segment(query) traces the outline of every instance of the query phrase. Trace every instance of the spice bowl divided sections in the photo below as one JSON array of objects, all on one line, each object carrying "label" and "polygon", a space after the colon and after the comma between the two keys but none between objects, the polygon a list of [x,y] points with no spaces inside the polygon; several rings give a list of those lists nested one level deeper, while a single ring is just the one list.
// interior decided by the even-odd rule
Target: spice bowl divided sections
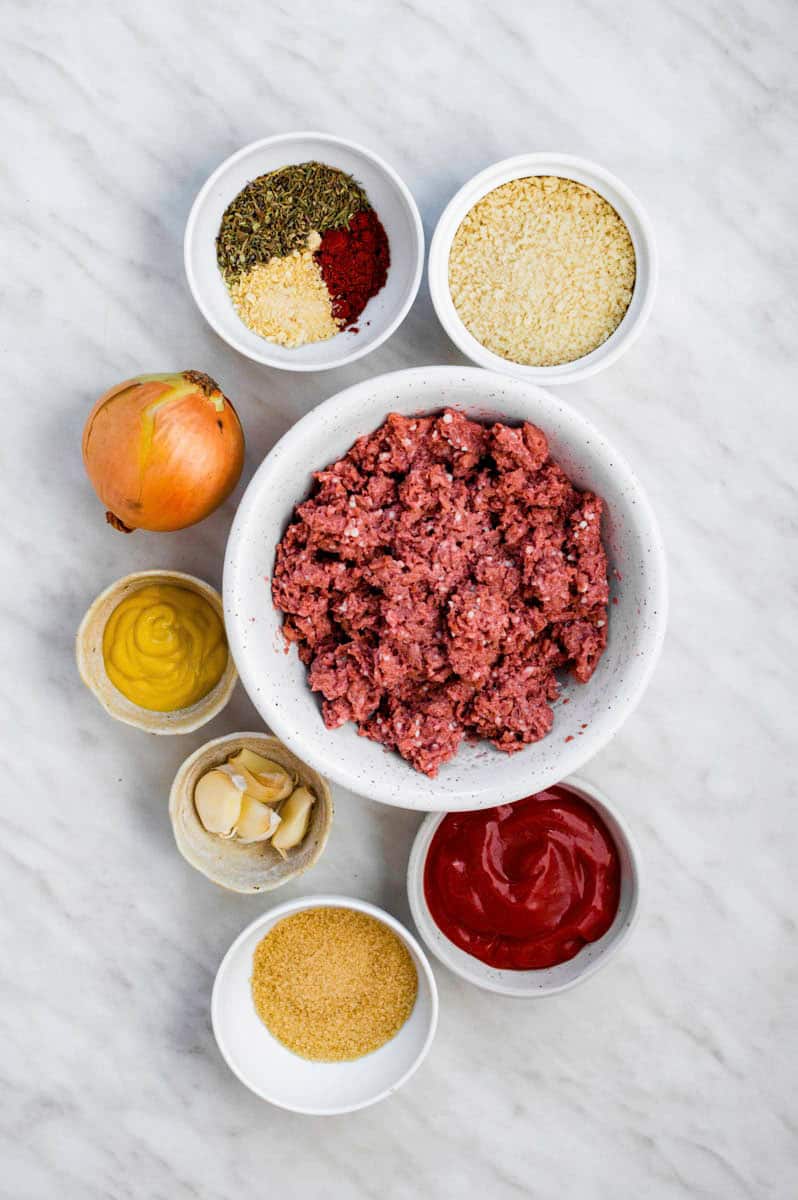
[{"label": "spice bowl divided sections", "polygon": [[[279,1107],[311,1115],[333,1115],[357,1110],[382,1100],[406,1083],[429,1052],[437,1026],[438,999],[435,981],[426,955],[413,936],[390,914],[367,902],[341,895],[320,895],[280,904],[250,924],[233,943],[218,969],[213,991],[211,1009],[213,1029],[220,1050],[231,1071],[255,1094]],[[399,951],[415,972],[417,986],[409,1017],[404,1009],[400,1014],[401,1024],[397,1031],[373,1051],[341,1061],[318,1061],[291,1051],[264,1023],[260,996],[257,1007],[253,991],[261,982],[264,941],[282,921],[331,909],[343,915],[340,936],[357,934],[357,919],[367,918],[381,927],[380,946],[386,939],[400,942]],[[355,965],[345,970],[345,979],[332,978],[315,991],[310,1005],[282,1013],[288,1022],[294,1015],[307,1019],[319,1034],[328,1036],[335,1023],[341,1023],[346,1048],[346,994],[358,980]],[[377,979],[373,999],[367,991],[364,1002],[348,1008],[362,1022],[363,1009],[373,1005],[374,1029],[384,1025],[391,998],[382,993]],[[301,956],[308,952],[312,970],[318,970],[318,958],[299,936],[285,941],[283,949]],[[281,993],[290,1008],[292,986],[304,987],[301,963],[297,961],[297,980],[285,979]],[[347,945],[339,946],[327,958],[332,974]],[[291,962],[271,960],[273,970],[290,970]],[[364,968],[362,984],[369,989],[371,973]],[[352,946],[352,958],[359,962],[362,947]],[[299,932],[310,938],[310,928]]]},{"label": "spice bowl divided sections", "polygon": [[198,193],[187,222],[184,244],[185,271],[194,299],[209,324],[231,346],[255,361],[286,370],[311,371],[336,367],[364,356],[388,338],[404,319],[418,291],[424,258],[423,228],[414,199],[396,172],[376,154],[347,140],[322,133],[300,132],[264,139],[244,147],[221,164]]},{"label": "spice bowl divided sections", "polygon": [[[464,888],[462,870],[449,871],[450,881],[457,877],[457,895],[441,895],[441,845],[435,841],[443,823],[459,814],[432,814],[424,820],[415,838],[408,863],[407,891],[414,922],[427,948],[456,975],[487,991],[532,1000],[564,991],[585,980],[608,963],[629,937],[637,920],[640,885],[640,861],[631,830],[619,811],[597,787],[573,776],[551,791],[529,798],[530,804],[539,800],[548,810],[543,820],[525,823],[524,800],[502,811],[461,815],[484,826],[483,848],[492,862],[480,883],[478,866]],[[526,960],[553,963],[530,970],[494,964]],[[457,829],[452,846],[458,845],[457,860],[469,833]],[[468,888],[475,889],[474,923],[469,922]],[[470,849],[479,852],[476,838]]]},{"label": "spice bowl divided sections", "polygon": [[[211,740],[188,757],[178,770],[170,792],[169,811],[177,848],[189,864],[219,886],[240,893],[269,892],[304,873],[318,861],[327,843],[333,817],[333,802],[327,781],[288,750],[277,738],[258,732],[240,732]],[[282,836],[294,826],[294,834],[289,839]],[[229,787],[215,790],[212,783],[225,784]],[[259,822],[261,815],[267,818],[265,824]]]},{"label": "spice bowl divided sections", "polygon": [[431,297],[438,317],[453,342],[477,365],[543,385],[570,383],[606,368],[628,349],[640,333],[653,307],[658,275],[655,241],[646,213],[635,195],[614,175],[595,163],[570,155],[534,153],[499,161],[468,180],[443,210],[430,245],[428,275]]},{"label": "spice bowl divided sections", "polygon": [[[171,735],[193,732],[214,718],[228,703],[238,677],[224,634],[222,600],[214,588],[197,577],[179,571],[145,570],[121,578],[96,597],[83,618],[76,637],[76,659],[81,678],[110,716],[150,733]],[[198,611],[180,612],[182,598]],[[130,696],[119,688],[129,686]],[[190,702],[180,702],[181,693]],[[146,694],[151,684],[152,697]],[[108,643],[112,631],[113,645]]]}]

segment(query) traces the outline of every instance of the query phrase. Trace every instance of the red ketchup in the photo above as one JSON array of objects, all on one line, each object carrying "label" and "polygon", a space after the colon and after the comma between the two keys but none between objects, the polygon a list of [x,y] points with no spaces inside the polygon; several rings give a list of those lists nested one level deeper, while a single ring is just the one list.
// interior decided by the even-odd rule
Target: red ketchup
[{"label": "red ketchup", "polygon": [[610,928],[619,906],[620,866],[618,851],[607,828],[595,810],[567,787],[557,786],[514,803],[476,812],[448,814],[436,828],[425,862],[424,887],[429,911],[441,931],[459,948],[495,968],[522,970],[551,967],[574,957],[585,944],[597,940]]}]

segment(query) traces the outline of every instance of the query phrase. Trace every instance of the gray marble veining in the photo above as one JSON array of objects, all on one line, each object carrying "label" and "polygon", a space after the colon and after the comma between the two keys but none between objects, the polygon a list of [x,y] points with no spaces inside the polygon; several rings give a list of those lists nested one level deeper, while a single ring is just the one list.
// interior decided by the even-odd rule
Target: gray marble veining
[{"label": "gray marble veining", "polygon": [[[1,10],[3,379],[2,673],[4,803],[0,812],[1,935],[0,1194],[18,1200],[58,1197],[232,1200],[259,1193],[406,1200],[430,1196],[599,1200],[623,1197],[787,1197],[797,1193],[794,701],[796,247],[796,21],[788,0],[612,4],[607,0],[345,4],[264,4],[6,0]],[[626,180],[647,204],[660,241],[660,299],[644,335],[623,360],[596,378],[563,390],[623,448],[645,482],[662,521],[671,563],[672,617],[665,654],[641,707],[613,743],[584,770],[625,810],[637,833],[645,864],[644,915],[633,940],[607,972],[565,996],[529,1006],[481,994],[436,967],[443,1007],[439,1034],[429,1061],[403,1091],[371,1111],[331,1120],[299,1118],[262,1105],[227,1072],[209,1031],[208,998],[214,971],[230,940],[265,902],[220,894],[175,854],[165,803],[177,763],[208,736],[254,724],[254,711],[240,689],[228,710],[200,734],[157,741],[109,721],[76,678],[71,639],[87,603],[112,579],[145,565],[185,568],[216,582],[236,497],[198,529],[174,536],[112,534],[83,475],[78,441],[88,406],[110,383],[142,370],[201,368],[214,375],[237,404],[249,436],[245,480],[283,430],[327,394],[367,375],[417,364],[461,361],[438,327],[425,288],[401,330],[380,351],[344,370],[304,377],[269,371],[236,356],[209,331],[190,300],[181,269],[182,228],[196,189],[220,159],[251,139],[288,129],[318,127],[368,143],[398,168],[419,201],[428,235],[449,195],[479,167],[525,149],[555,149],[595,157]],[[419,817],[340,793],[330,848],[312,876],[284,891],[349,889],[408,918],[402,875]]]}]

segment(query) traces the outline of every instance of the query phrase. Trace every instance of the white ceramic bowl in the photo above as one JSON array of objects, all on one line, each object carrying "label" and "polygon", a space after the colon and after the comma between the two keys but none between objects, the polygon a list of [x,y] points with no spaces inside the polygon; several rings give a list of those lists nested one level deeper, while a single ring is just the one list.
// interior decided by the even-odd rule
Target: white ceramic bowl
[{"label": "white ceramic bowl", "polygon": [[[639,483],[623,458],[581,414],[539,387],[472,368],[428,367],[393,373],[359,383],[316,407],[283,436],[256,472],[240,504],[226,549],[223,590],[228,638],[242,682],[264,720],[298,757],[346,788],[386,803],[423,810],[480,808],[521,797],[560,780],[576,770],[609,741],[637,705],[654,667],[664,635],[667,597],[664,553],[655,517]],[[589,685],[563,678],[562,695],[570,704],[557,706],[554,728],[545,739],[509,756],[485,743],[464,744],[433,780],[415,771],[398,755],[359,735],[351,723],[333,731],[323,726],[318,699],[308,686],[307,674],[294,649],[287,654],[281,631],[281,617],[272,604],[269,586],[275,551],[296,504],[308,495],[312,472],[345,454],[358,436],[378,428],[391,410],[408,415],[454,406],[473,418],[536,422],[548,435],[552,453],[578,486],[593,489],[606,500],[607,516],[603,531],[612,573],[608,647]]]},{"label": "white ceramic bowl", "polygon": [[537,998],[564,991],[585,980],[606,964],[617,952],[630,935],[638,915],[640,866],[638,853],[628,825],[599,789],[581,779],[571,778],[562,782],[596,810],[607,826],[619,851],[621,867],[621,888],[618,912],[612,925],[602,938],[585,946],[575,957],[557,966],[545,969],[521,971],[495,969],[458,948],[441,931],[432,918],[425,898],[423,881],[426,858],[433,835],[446,814],[432,814],[424,820],[416,836],[408,863],[407,882],[409,902],[414,921],[424,943],[441,962],[460,977],[485,990],[516,997]]},{"label": "white ceramic bowl", "polygon": [[[440,217],[430,244],[428,278],[433,305],[446,332],[463,353],[480,366],[542,385],[564,384],[588,377],[608,366],[627,350],[640,333],[650,314],[656,292],[658,272],[656,249],[650,223],[639,201],[623,183],[603,167],[576,156],[547,153],[535,153],[513,157],[496,163],[474,176],[456,193]],[[458,315],[449,290],[448,267],[451,244],[462,221],[473,206],[488,193],[508,182],[535,175],[550,175],[571,179],[591,187],[612,205],[626,224],[633,242],[636,258],[636,280],[632,300],[623,320],[609,338],[592,352],[572,362],[555,366],[539,367],[517,364],[490,351],[470,333]]]},{"label": "white ceramic bowl", "polygon": [[[203,185],[194,202],[187,223],[184,242],[184,265],[191,293],[206,320],[227,343],[254,361],[286,370],[315,371],[341,366],[366,355],[386,340],[403,321],[418,291],[424,259],[424,236],[418,209],[406,185],[387,163],[367,149],[345,139],[314,131],[279,135],[251,143],[224,161]],[[237,315],[217,265],[215,241],[225,208],[249,181],[278,167],[313,160],[320,161],[353,175],[364,188],[386,231],[390,242],[391,263],[385,286],[368,304],[357,324],[359,332],[345,331],[329,340],[291,349],[264,340],[247,328]]]},{"label": "white ceramic bowl", "polygon": [[[429,1051],[437,1027],[438,1011],[437,987],[426,955],[413,936],[392,915],[365,901],[338,895],[310,896],[276,906],[250,924],[231,945],[218,970],[213,988],[211,1008],[213,1030],[220,1050],[232,1072],[256,1095],[282,1108],[311,1115],[335,1115],[364,1108],[392,1094],[413,1075]],[[279,920],[294,913],[321,906],[348,908],[365,913],[386,924],[406,945],[418,973],[418,996],[408,1021],[390,1041],[373,1053],[349,1062],[325,1063],[308,1061],[292,1053],[272,1036],[255,1011],[250,985],[253,955],[257,944]]]}]

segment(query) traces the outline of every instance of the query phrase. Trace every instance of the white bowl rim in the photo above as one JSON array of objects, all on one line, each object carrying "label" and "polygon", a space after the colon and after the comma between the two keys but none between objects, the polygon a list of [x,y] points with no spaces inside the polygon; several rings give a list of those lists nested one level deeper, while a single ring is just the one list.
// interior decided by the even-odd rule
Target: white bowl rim
[{"label": "white bowl rim", "polygon": [[[557,152],[542,151],[513,156],[493,163],[467,180],[452,197],[439,217],[430,244],[428,259],[428,284],[434,309],[444,330],[462,353],[482,367],[534,383],[557,386],[588,378],[614,363],[638,338],[649,318],[657,292],[659,273],[657,248],[650,220],[644,207],[629,187],[614,174],[599,164],[579,156]],[[615,190],[634,216],[638,233],[646,252],[648,267],[642,304],[633,321],[629,320],[629,309],[609,338],[588,354],[569,362],[550,367],[533,366],[515,363],[487,349],[468,331],[454,307],[448,287],[448,262],[450,247],[459,224],[470,209],[489,192],[505,183],[530,175],[551,174],[569,178],[568,169],[590,176],[588,184],[605,198],[602,185]]]},{"label": "white bowl rim", "polygon": [[[609,945],[587,963],[578,975],[564,983],[544,985],[532,992],[506,985],[494,978],[484,978],[472,973],[464,963],[448,961],[433,942],[425,936],[424,918],[435,925],[424,895],[423,874],[431,838],[443,819],[449,814],[445,812],[428,814],[419,827],[410,852],[406,876],[408,899],[414,923],[421,939],[428,950],[444,966],[455,975],[480,989],[519,1000],[536,1000],[559,994],[579,985],[607,965],[631,936],[640,916],[641,876],[641,859],[636,840],[625,817],[600,788],[579,776],[572,775],[553,785],[572,789],[596,809],[596,803],[605,809],[617,825],[621,835],[620,839],[611,831],[614,840],[621,840],[629,857],[631,892],[629,907],[624,926]],[[617,920],[617,915],[604,938],[611,931]],[[517,975],[524,976],[534,973],[523,971]],[[473,959],[481,968],[481,960]]]},{"label": "white bowl rim", "polygon": [[[221,961],[215,976],[211,998],[211,1022],[217,1046],[228,1067],[241,1083],[260,1098],[285,1110],[313,1116],[333,1116],[355,1111],[371,1106],[393,1094],[413,1076],[429,1053],[437,1028],[439,1013],[439,999],[436,981],[428,958],[424,948],[412,933],[396,917],[373,903],[354,897],[333,893],[324,893],[317,895],[307,895],[277,904],[248,924],[232,942]],[[276,1099],[242,1074],[225,1045],[218,1016],[223,972],[242,942],[259,927],[295,913],[317,907],[340,907],[362,912],[387,925],[415,954],[430,992],[430,1020],[423,1045],[410,1066],[397,1080],[368,1099],[351,1105],[317,1108],[293,1106]]]},{"label": "white bowl rim", "polygon": [[[192,296],[207,323],[222,340],[249,359],[275,369],[299,372],[323,371],[338,368],[360,359],[383,344],[403,322],[417,296],[424,267],[425,241],[423,226],[416,201],[404,181],[389,163],[370,149],[352,140],[320,131],[298,130],[254,140],[224,159],[205,181],[193,201],[186,224],[183,242],[184,269]],[[258,354],[234,336],[230,336],[220,328],[204,298],[195,276],[190,254],[199,213],[210,191],[229,168],[247,155],[264,147],[310,138],[343,147],[368,159],[391,179],[407,206],[418,242],[418,253],[412,282],[405,299],[394,318],[374,340],[331,362],[311,363],[278,361],[266,351]]]},{"label": "white bowl rim", "polygon": [[[258,692],[256,679],[241,645],[241,629],[231,595],[232,583],[231,551],[255,501],[259,479],[268,473],[272,460],[279,448],[280,455],[302,445],[305,429],[318,419],[319,414],[336,407],[356,406],[360,392],[397,376],[408,381],[415,377],[445,376],[472,377],[488,393],[492,387],[520,385],[563,408],[585,428],[593,442],[611,451],[615,468],[623,472],[636,495],[638,512],[645,517],[656,571],[661,583],[652,648],[625,705],[619,706],[601,734],[593,740],[570,744],[568,775],[579,770],[612,740],[640,702],[658,662],[666,633],[669,598],[665,550],[655,513],[639,480],[625,458],[581,412],[533,383],[467,366],[440,365],[410,368],[362,380],[338,392],[312,409],[286,431],[266,456],[252,477],[240,502],[232,524],[225,552],[222,592],[225,610],[225,625],[229,643],[241,682],[266,725],[300,758],[340,786],[362,795],[362,782],[350,771],[345,756],[328,759],[317,753],[312,734],[307,734],[284,719],[281,708],[273,704],[269,690]],[[474,804],[463,804],[463,810],[489,807],[519,799],[498,785],[494,794]],[[388,789],[374,781],[368,793],[368,798],[401,808]],[[464,799],[474,791],[471,783],[462,789]],[[456,808],[448,792],[447,803],[449,811]],[[580,755],[579,745],[590,748]]]}]

